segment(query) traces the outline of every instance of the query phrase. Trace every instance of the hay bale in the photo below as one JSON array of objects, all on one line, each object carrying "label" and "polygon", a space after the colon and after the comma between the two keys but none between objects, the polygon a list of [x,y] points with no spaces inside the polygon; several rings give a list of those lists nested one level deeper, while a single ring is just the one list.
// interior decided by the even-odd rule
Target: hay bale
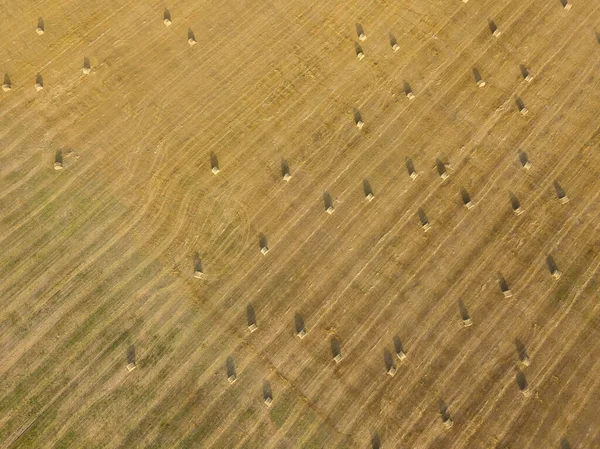
[{"label": "hay bale", "polygon": [[452,420],[450,417],[445,417],[443,421],[443,424],[446,429],[450,429],[453,425],[453,421]]},{"label": "hay bale", "polygon": [[62,162],[58,161],[57,160],[54,164],[54,169],[57,170],[61,170],[63,169],[63,165]]},{"label": "hay bale", "polygon": [[126,365],[126,370],[127,368],[128,372],[131,372],[136,369],[136,364],[135,362],[131,362]]}]

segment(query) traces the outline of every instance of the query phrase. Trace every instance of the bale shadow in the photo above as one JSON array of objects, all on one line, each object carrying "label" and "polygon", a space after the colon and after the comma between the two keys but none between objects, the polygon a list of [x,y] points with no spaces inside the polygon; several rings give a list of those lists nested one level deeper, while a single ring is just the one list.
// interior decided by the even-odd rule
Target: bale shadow
[{"label": "bale shadow", "polygon": [[389,33],[388,34],[389,42],[391,47],[394,48],[398,43],[396,38],[391,32]]},{"label": "bale shadow", "polygon": [[404,81],[403,84],[404,93],[408,96],[408,95],[413,93],[412,87],[410,85],[407,81]]},{"label": "bale shadow", "polygon": [[551,255],[548,255],[546,258],[546,263],[548,268],[550,272],[550,274],[553,274],[558,271],[558,268],[556,263],[554,259]]},{"label": "bale shadow", "polygon": [[387,348],[383,350],[384,362],[385,362],[386,370],[389,371],[393,366],[393,357],[390,351]]},{"label": "bale shadow", "polygon": [[263,398],[264,400],[273,399],[272,387],[269,381],[265,379],[263,382]]},{"label": "bale shadow", "polygon": [[572,447],[567,438],[565,437],[566,438],[562,438],[560,442],[560,448],[563,449],[572,449]]},{"label": "bale shadow", "polygon": [[282,158],[281,163],[281,173],[282,177],[285,177],[286,175],[290,175],[290,170],[289,165],[286,159]]},{"label": "bale shadow", "polygon": [[354,108],[353,111],[353,117],[355,125],[363,121],[362,118],[361,112],[356,108]]},{"label": "bale shadow", "polygon": [[524,374],[520,369],[516,368],[516,377],[515,375],[516,381],[518,386],[521,391],[524,391],[528,389],[528,383]]},{"label": "bale shadow", "polygon": [[553,184],[554,184],[554,186],[557,198],[560,199],[564,198],[566,195],[565,191],[559,183],[559,182],[555,180]]},{"label": "bale shadow", "polygon": [[409,176],[416,172],[415,166],[413,161],[411,158],[407,157],[406,156],[405,162],[406,166]]},{"label": "bale shadow", "polygon": [[247,307],[246,311],[247,321],[248,326],[256,325],[257,323],[256,319],[256,315],[254,307],[250,304],[248,304]]},{"label": "bale shadow", "polygon": [[472,71],[473,76],[476,83],[478,83],[483,80],[482,79],[480,72],[475,68],[473,68]]},{"label": "bale shadow", "polygon": [[525,105],[522,99],[518,96],[516,96],[515,101],[516,104],[519,110],[520,111],[524,109],[525,107]]},{"label": "bale shadow", "polygon": [[358,37],[360,38],[361,36],[365,34],[362,25],[358,23],[356,23],[356,32]]},{"label": "bale shadow", "polygon": [[506,280],[502,274],[503,273],[497,273],[498,282],[501,290],[503,293],[507,291],[509,291],[509,286]]},{"label": "bale shadow", "polygon": [[332,209],[333,205],[333,201],[331,196],[329,192],[325,191],[323,194],[323,198],[325,210],[327,210],[331,207]]},{"label": "bale shadow", "polygon": [[233,376],[233,377],[237,377],[236,367],[235,364],[234,360],[232,356],[228,356],[226,360],[226,365],[227,377],[229,378]]},{"label": "bale shadow", "polygon": [[440,177],[446,173],[446,165],[441,159],[437,158],[436,159],[436,167],[438,174]]},{"label": "bale shadow", "polygon": [[600,43],[600,32],[595,32],[596,39],[598,43],[599,45]]},{"label": "bale shadow", "polygon": [[341,356],[341,345],[339,339],[336,337],[332,337],[330,341],[331,351],[332,357]]},{"label": "bale shadow", "polygon": [[404,353],[404,349],[403,344],[401,340],[398,335],[395,335],[393,338],[393,343],[396,354],[399,354]]},{"label": "bale shadow", "polygon": [[370,194],[372,196],[374,195],[373,190],[368,180],[364,178],[363,183],[363,188],[364,194],[367,198]]},{"label": "bale shadow", "polygon": [[91,63],[89,57],[84,57],[83,66],[84,69],[88,69],[88,71],[91,67]]},{"label": "bale shadow", "polygon": [[295,330],[297,334],[304,330],[305,332],[305,323],[303,318],[300,313],[295,313],[294,322],[295,326]]},{"label": "bale shadow", "polygon": [[163,20],[166,21],[172,21],[171,15],[170,11],[166,8],[164,10],[163,16]]},{"label": "bale shadow", "polygon": [[522,78],[525,79],[530,75],[530,73],[528,69],[524,64],[520,64],[520,70]]},{"label": "bale shadow", "polygon": [[498,30],[498,26],[496,24],[494,20],[488,19],[488,26],[491,33],[493,34]]},{"label": "bale shadow", "polygon": [[39,17],[37,23],[37,28],[43,31],[45,31],[45,26],[44,21],[42,17]]},{"label": "bale shadow", "polygon": [[424,211],[422,208],[419,208],[418,211],[418,215],[420,222],[422,226],[427,226],[425,225],[429,224],[429,220]]},{"label": "bale shadow", "polygon": [[356,42],[354,42],[355,52],[357,56],[362,53],[363,54],[364,54],[363,50],[361,46],[361,45]]},{"label": "bale shadow", "polygon": [[512,209],[514,210],[512,211],[516,211],[521,208],[521,204],[519,200],[515,194],[511,192],[509,192],[509,197]]},{"label": "bale shadow", "polygon": [[44,85],[43,79],[42,75],[38,73],[36,76],[36,84],[37,84],[43,87]]},{"label": "bale shadow", "polygon": [[371,431],[371,443],[372,449],[381,449],[381,439],[379,435],[376,431],[372,430]]},{"label": "bale shadow", "polygon": [[525,346],[520,339],[516,338],[515,338],[514,342],[517,353],[520,361],[527,360],[529,357]]},{"label": "bale shadow", "polygon": [[210,154],[210,159],[211,169],[219,169],[219,163],[218,158],[214,152],[212,150]]},{"label": "bale shadow", "polygon": [[191,40],[195,42],[196,40],[193,30],[190,28],[188,28],[187,37],[188,37],[188,41]]},{"label": "bale shadow", "polygon": [[62,164],[63,162],[63,157],[62,152],[61,150],[57,150],[55,154],[55,162]]},{"label": "bale shadow", "polygon": [[203,268],[201,259],[199,253],[196,251],[193,256],[193,261],[194,271],[197,272],[203,272]]},{"label": "bale shadow", "polygon": [[519,160],[522,166],[525,167],[529,161],[527,154],[523,151],[521,149],[518,153]]},{"label": "bale shadow", "polygon": [[466,205],[470,203],[471,202],[471,198],[469,194],[465,188],[461,187],[460,189],[460,193],[463,204]]},{"label": "bale shadow", "polygon": [[444,401],[440,399],[439,404],[439,411],[443,421],[450,419],[450,415],[448,407]]},{"label": "bale shadow", "polygon": [[568,4],[568,0],[560,0],[561,4],[563,7],[564,9]]},{"label": "bale shadow", "polygon": [[135,347],[133,344],[129,346],[127,350],[127,363],[130,364],[135,364],[136,362],[136,352]]},{"label": "bale shadow", "polygon": [[470,316],[468,310],[465,305],[461,298],[457,302],[462,320],[465,321],[470,319]]},{"label": "bale shadow", "polygon": [[5,73],[3,83],[3,85],[6,85],[10,87],[12,86],[12,82],[10,77],[8,73]]},{"label": "bale shadow", "polygon": [[259,233],[258,244],[259,242],[259,249],[268,248],[268,242],[266,237],[263,233]]}]

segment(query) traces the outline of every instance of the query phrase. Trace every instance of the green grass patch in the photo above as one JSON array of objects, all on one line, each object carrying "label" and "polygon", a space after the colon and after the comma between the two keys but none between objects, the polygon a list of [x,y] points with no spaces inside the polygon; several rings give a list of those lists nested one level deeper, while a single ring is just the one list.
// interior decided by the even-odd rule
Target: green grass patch
[{"label": "green grass patch", "polygon": [[59,441],[56,446],[56,449],[69,449],[77,446],[76,442],[77,443],[80,439],[79,435],[75,432],[73,431],[69,431]]},{"label": "green grass patch", "polygon": [[280,397],[274,399],[273,405],[269,413],[272,420],[277,428],[281,428],[288,418],[296,402],[294,394],[291,392],[287,392]]}]

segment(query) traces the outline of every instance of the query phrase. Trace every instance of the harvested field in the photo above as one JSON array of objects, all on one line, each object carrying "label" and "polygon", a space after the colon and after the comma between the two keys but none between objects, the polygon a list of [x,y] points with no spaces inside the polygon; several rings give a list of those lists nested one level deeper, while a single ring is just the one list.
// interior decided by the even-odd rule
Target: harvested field
[{"label": "harvested field", "polygon": [[0,75],[4,79],[0,102],[0,448],[496,448],[600,448],[600,20],[598,0],[473,0],[273,2],[11,0],[0,5]]}]

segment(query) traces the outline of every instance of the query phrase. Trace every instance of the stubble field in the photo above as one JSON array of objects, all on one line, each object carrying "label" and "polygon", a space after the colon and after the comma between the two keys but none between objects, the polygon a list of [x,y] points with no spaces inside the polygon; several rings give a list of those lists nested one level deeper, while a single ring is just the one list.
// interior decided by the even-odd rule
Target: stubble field
[{"label": "stubble field", "polygon": [[[575,0],[569,11],[557,0],[385,1],[162,2],[150,1],[15,0],[0,2],[0,73],[11,90],[0,91],[0,442],[2,448],[488,448],[600,448],[600,2]],[[475,207],[464,207],[465,192]],[[91,73],[81,73],[88,57]],[[281,179],[287,163],[291,179]],[[493,36],[491,19],[502,34]]]}]

